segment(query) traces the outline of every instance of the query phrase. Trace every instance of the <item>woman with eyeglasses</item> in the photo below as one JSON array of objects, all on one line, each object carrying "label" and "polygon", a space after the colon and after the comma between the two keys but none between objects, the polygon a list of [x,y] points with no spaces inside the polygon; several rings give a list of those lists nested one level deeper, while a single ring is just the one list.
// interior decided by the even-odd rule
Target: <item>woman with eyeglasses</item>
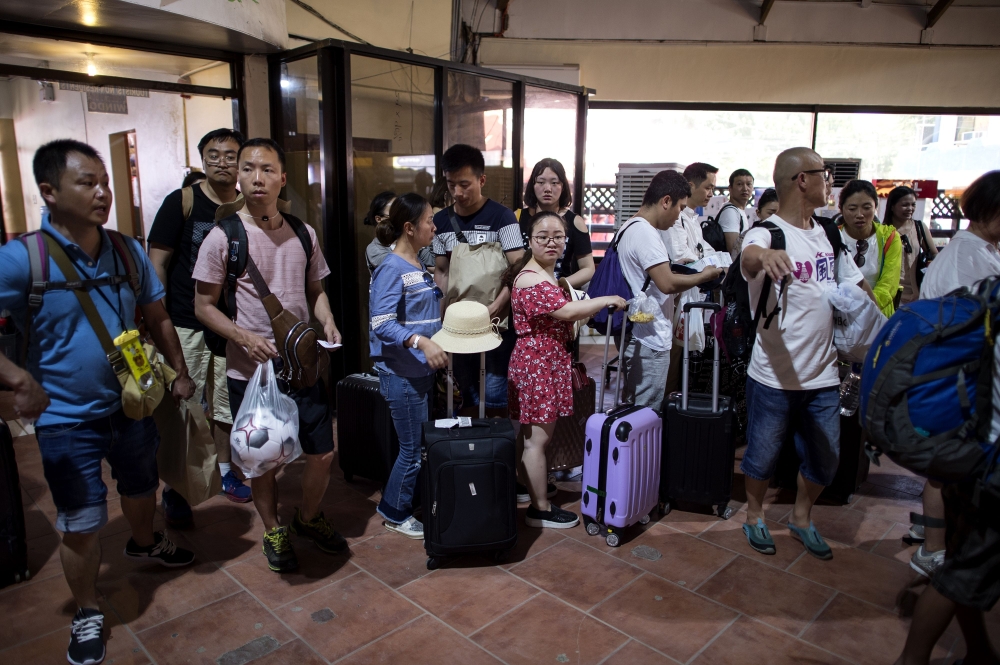
[{"label": "woman with eyeglasses", "polygon": [[909,303],[919,299],[924,272],[931,261],[938,255],[938,251],[925,225],[913,217],[916,209],[916,192],[909,187],[900,186],[893,189],[888,195],[883,224],[897,228],[903,248],[902,267],[900,284],[901,288],[897,301],[897,306]]},{"label": "woman with eyeglasses", "polygon": [[[364,221],[365,225],[377,227],[379,223],[389,218],[390,209],[396,197],[395,193],[391,191],[383,191],[374,197]],[[388,245],[382,244],[377,235],[366,249],[366,260],[370,273],[373,274],[376,269],[394,248],[392,244]],[[432,274],[435,263],[434,256],[429,246],[420,250],[419,255],[421,262]]]},{"label": "woman with eyeglasses", "polygon": [[860,180],[850,180],[841,191],[839,201],[840,212],[843,218],[840,227],[842,237],[857,266],[874,293],[876,302],[882,312],[888,317],[895,311],[894,300],[899,287],[901,255],[901,243],[895,229],[891,226],[875,223],[878,201],[877,193],[871,182]]},{"label": "woman with eyeglasses", "polygon": [[524,207],[517,214],[526,248],[530,254],[529,230],[533,217],[544,211],[555,213],[566,221],[568,232],[563,254],[557,260],[554,270],[556,279],[565,277],[574,289],[580,289],[594,276],[595,268],[589,231],[582,217],[577,216],[569,207],[572,199],[570,186],[563,166],[557,159],[545,158],[536,163],[526,184],[524,195]]},{"label": "woman with eyeglasses", "polygon": [[531,527],[570,528],[578,524],[579,516],[549,503],[545,448],[552,438],[557,418],[573,414],[573,396],[571,372],[571,355],[566,346],[572,340],[572,322],[589,318],[607,306],[624,307],[625,301],[617,295],[570,302],[555,276],[555,267],[566,246],[568,225],[557,212],[543,211],[533,216],[527,228],[530,250],[503,274],[503,283],[511,288],[511,302],[514,326],[518,337],[510,362],[508,378],[508,401],[511,418],[520,423],[519,452],[520,476],[526,480],[531,503],[526,514],[526,524]]},{"label": "woman with eyeglasses", "polygon": [[381,393],[388,403],[399,441],[399,452],[377,509],[383,518],[386,529],[414,539],[423,539],[423,525],[413,516],[412,501],[421,463],[420,454],[422,424],[427,420],[429,396],[434,384],[436,370],[447,365],[447,354],[430,338],[441,329],[440,308],[441,292],[419,258],[419,252],[432,243],[435,233],[430,204],[416,193],[407,193],[393,200],[388,216],[381,218],[376,229],[378,242],[393,248],[374,272],[370,288],[370,356],[379,375]]}]

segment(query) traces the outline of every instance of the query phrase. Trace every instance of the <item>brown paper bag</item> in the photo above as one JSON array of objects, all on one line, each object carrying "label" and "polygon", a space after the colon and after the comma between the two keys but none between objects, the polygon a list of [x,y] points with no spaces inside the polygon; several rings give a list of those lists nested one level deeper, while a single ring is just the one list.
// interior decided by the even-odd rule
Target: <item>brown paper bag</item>
[{"label": "brown paper bag", "polygon": [[160,437],[157,459],[160,478],[183,496],[191,506],[196,506],[221,492],[221,477],[218,466],[216,448],[209,424],[200,406],[186,401],[177,404],[171,395],[166,395],[153,414]]}]

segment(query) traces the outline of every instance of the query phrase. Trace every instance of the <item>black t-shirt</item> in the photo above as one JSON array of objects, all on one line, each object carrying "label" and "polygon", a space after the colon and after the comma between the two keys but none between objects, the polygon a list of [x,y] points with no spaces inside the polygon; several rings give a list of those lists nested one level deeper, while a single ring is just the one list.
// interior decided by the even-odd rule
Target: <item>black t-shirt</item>
[{"label": "black t-shirt", "polygon": [[[567,228],[567,240],[563,254],[554,267],[554,274],[557,279],[574,274],[579,270],[578,258],[592,254],[591,238],[588,234],[579,230],[575,224],[576,214],[568,209],[563,215]],[[519,223],[525,250],[530,252],[529,237],[530,224],[533,217],[527,207],[520,211]]]},{"label": "black t-shirt", "polygon": [[218,207],[202,190],[201,183],[192,187],[194,194],[191,216],[186,221],[183,215],[181,190],[175,190],[166,197],[156,215],[147,240],[173,249],[167,272],[167,311],[176,326],[202,331],[205,327],[197,320],[194,311],[195,281],[191,278],[203,240],[215,226],[215,214]]}]

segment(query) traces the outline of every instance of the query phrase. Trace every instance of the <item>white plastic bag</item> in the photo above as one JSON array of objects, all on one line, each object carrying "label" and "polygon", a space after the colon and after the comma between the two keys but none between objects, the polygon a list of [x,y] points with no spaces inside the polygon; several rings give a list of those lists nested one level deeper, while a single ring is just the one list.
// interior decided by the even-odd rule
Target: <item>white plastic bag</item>
[{"label": "white plastic bag", "polygon": [[230,439],[233,463],[237,465],[247,478],[258,477],[282,464],[295,460],[303,453],[299,438],[299,422],[297,406],[293,399],[280,392],[271,361],[258,366],[248,385],[244,399],[234,421]]},{"label": "white plastic bag", "polygon": [[863,362],[872,343],[887,319],[877,306],[859,286],[841,283],[834,289],[829,289],[826,295],[833,309],[834,335],[834,343],[842,359],[851,362]]},{"label": "white plastic bag", "polygon": [[659,304],[651,297],[644,292],[641,292],[626,303],[628,307],[627,313],[628,319],[634,323],[649,323],[653,321],[659,308]]},{"label": "white plastic bag", "polygon": [[684,304],[691,302],[702,302],[705,296],[697,286],[677,294],[674,307],[673,324],[674,343],[682,347],[685,333],[688,337],[689,352],[700,352],[704,351],[706,344],[704,320],[703,314],[704,310],[700,309],[692,310],[690,314],[690,329],[687,324],[687,316],[683,311]]}]

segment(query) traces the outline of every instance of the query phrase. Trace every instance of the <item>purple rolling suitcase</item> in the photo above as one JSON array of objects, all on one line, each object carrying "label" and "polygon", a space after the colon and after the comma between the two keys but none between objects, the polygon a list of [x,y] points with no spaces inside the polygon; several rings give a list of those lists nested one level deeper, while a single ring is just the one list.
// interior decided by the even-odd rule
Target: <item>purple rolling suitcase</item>
[{"label": "purple rolling suitcase", "polygon": [[[601,387],[597,411],[586,423],[581,510],[587,533],[593,536],[603,533],[609,546],[618,547],[621,541],[621,530],[636,523],[648,523],[651,512],[658,506],[662,429],[662,419],[650,408],[618,404],[622,372],[618,372],[615,394],[615,407],[605,413],[603,409],[605,381]],[[606,377],[610,334],[606,337],[602,375]],[[620,358],[624,355],[626,326],[623,326]]]}]

